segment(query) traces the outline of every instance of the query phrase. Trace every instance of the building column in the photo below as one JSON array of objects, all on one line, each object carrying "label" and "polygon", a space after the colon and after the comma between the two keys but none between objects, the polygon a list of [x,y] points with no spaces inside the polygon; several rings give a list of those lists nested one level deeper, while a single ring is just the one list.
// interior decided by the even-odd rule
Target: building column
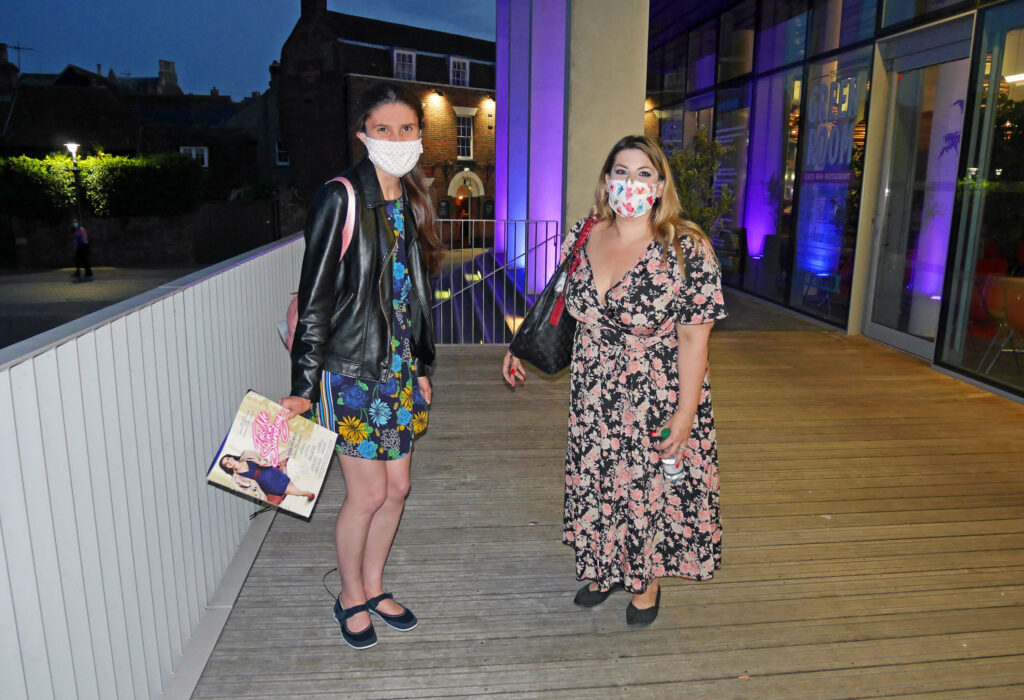
[{"label": "building column", "polygon": [[[625,134],[643,134],[649,0],[497,0],[497,29],[495,218],[499,219],[555,221],[559,234],[589,211],[598,173],[609,148]],[[555,231],[537,227],[515,226],[509,223],[507,237],[496,231],[495,253],[518,269],[526,270],[527,292],[539,291],[557,264],[559,238],[543,243]]]}]

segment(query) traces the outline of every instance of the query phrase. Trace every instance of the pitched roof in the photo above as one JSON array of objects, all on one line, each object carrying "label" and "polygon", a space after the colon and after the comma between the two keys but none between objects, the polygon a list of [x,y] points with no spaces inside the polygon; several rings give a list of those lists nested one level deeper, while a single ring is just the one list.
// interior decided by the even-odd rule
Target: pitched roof
[{"label": "pitched roof", "polygon": [[328,22],[339,39],[375,44],[426,52],[459,56],[493,63],[496,59],[496,46],[495,42],[439,31],[426,29],[379,20],[355,16],[332,11],[327,13]]},{"label": "pitched roof", "polygon": [[15,149],[61,151],[66,141],[77,141],[90,150],[97,145],[109,152],[130,152],[136,149],[141,121],[110,90],[103,88],[55,86],[19,85],[11,109],[10,118],[2,142],[5,149]]}]

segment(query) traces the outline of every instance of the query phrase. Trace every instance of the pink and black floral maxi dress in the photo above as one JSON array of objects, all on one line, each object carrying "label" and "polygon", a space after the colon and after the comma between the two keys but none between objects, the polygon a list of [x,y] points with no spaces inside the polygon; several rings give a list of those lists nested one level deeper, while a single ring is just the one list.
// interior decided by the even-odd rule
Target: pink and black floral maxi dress
[{"label": "pink and black floral maxi dress", "polygon": [[[663,261],[661,243],[653,240],[636,266],[606,292],[605,305],[600,304],[586,253],[565,288],[566,309],[578,322],[572,355],[563,541],[575,548],[578,580],[594,580],[602,590],[620,581],[629,592],[642,592],[655,577],[673,576],[704,580],[710,578],[721,561],[721,528],[719,520],[719,481],[716,440],[708,372],[704,377],[698,409],[684,456],[688,465],[685,478],[673,484],[664,479],[650,432],[661,427],[677,409],[678,367],[676,324],[705,324],[725,317],[718,262],[713,252],[685,237],[680,241],[686,261],[687,278],[681,275],[674,246]],[[580,220],[568,235],[564,253],[572,247],[584,222]]]}]

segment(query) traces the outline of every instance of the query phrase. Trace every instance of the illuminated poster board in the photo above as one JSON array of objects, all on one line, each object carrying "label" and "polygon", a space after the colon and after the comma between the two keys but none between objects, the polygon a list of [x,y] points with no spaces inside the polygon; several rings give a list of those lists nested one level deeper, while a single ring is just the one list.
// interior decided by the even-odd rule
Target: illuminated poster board
[{"label": "illuminated poster board", "polygon": [[866,107],[871,61],[871,46],[810,64],[805,109],[801,130],[800,185],[795,264],[791,305],[831,321],[846,324],[849,306],[849,289],[853,266],[853,250],[856,233],[866,125]]}]

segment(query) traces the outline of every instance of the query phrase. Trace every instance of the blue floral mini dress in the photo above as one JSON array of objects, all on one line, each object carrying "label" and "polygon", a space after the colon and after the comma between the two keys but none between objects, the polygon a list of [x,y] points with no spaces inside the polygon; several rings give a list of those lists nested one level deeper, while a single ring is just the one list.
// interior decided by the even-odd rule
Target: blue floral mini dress
[{"label": "blue floral mini dress", "polygon": [[360,380],[325,370],[322,374],[320,400],[314,406],[314,416],[319,423],[338,432],[336,451],[347,456],[384,461],[398,459],[410,453],[415,439],[427,429],[428,407],[421,393],[412,359],[408,299],[413,285],[408,272],[401,199],[386,203],[387,218],[397,236],[397,242],[393,256],[392,364],[389,376],[384,383]]}]

